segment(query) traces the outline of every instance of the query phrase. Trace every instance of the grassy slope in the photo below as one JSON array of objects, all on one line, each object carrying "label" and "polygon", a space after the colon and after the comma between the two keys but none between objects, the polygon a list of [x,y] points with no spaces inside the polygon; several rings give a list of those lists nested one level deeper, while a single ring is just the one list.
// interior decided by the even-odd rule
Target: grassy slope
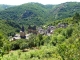
[{"label": "grassy slope", "polygon": [[[29,49],[28,52],[21,52],[21,50],[11,51],[10,52],[8,55],[4,55],[2,59],[0,60],[7,60],[5,59],[10,60],[27,60],[25,59],[30,60],[61,60],[61,57],[57,54],[56,49],[56,47],[52,46],[41,46],[41,48],[39,49]],[[48,53],[49,52],[53,52],[51,54],[53,57],[48,56],[47,52]],[[8,57],[8,58],[7,59],[7,57]]]}]

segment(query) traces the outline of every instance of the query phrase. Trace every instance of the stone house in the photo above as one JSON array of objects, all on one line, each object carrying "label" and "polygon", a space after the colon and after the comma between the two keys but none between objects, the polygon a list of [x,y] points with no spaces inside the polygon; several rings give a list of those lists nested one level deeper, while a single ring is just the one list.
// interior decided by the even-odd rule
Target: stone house
[{"label": "stone house", "polygon": [[55,26],[48,26],[48,28],[46,29],[42,29],[44,28],[39,27],[37,30],[39,34],[51,35],[56,28]]},{"label": "stone house", "polygon": [[29,24],[28,29],[28,33],[38,34],[37,33],[36,26],[30,26]]},{"label": "stone house", "polygon": [[48,34],[49,32],[51,35],[56,28],[55,26],[48,26],[47,31]]},{"label": "stone house", "polygon": [[66,28],[68,25],[68,23],[58,23],[58,26],[56,27],[61,28]]},{"label": "stone house", "polygon": [[43,28],[39,27],[38,29],[37,27],[37,32],[40,34],[45,34],[45,30]]}]

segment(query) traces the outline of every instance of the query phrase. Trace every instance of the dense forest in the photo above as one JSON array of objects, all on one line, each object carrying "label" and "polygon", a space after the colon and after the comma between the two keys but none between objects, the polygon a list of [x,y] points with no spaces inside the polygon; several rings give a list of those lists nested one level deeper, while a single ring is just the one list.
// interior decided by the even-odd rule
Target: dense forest
[{"label": "dense forest", "polygon": [[[33,3],[33,2],[31,3],[24,4],[17,6],[10,6],[9,8],[5,8],[0,5],[1,6],[0,8],[2,8],[0,12],[0,60],[79,60],[80,58],[80,9],[79,5],[80,6],[79,2],[68,2],[57,5],[43,5],[39,3]],[[47,28],[49,26],[56,26],[56,28],[53,33],[53,34],[49,35],[51,36],[40,34],[31,34],[29,38],[30,39],[20,39],[13,41],[8,41],[10,40],[10,36],[14,37],[17,32],[19,35],[20,30],[22,25],[24,25],[26,32],[27,30],[28,25],[34,25],[38,27],[43,27]],[[57,27],[59,23],[66,23],[67,25],[67,27],[63,28],[60,27],[60,28]]]},{"label": "dense forest", "polygon": [[80,13],[80,7],[78,6],[80,6],[79,2],[68,2],[57,5],[43,5],[39,3],[32,3],[34,2],[30,3],[24,4],[18,6],[14,6],[10,8],[8,8],[6,9],[1,11],[0,14],[0,19],[9,20],[15,20],[13,21],[20,23],[18,24],[23,24],[23,23],[27,25],[32,25],[30,24],[34,25],[38,25],[39,26],[44,24],[49,21],[57,20],[69,17],[72,17],[75,13],[76,12]]}]

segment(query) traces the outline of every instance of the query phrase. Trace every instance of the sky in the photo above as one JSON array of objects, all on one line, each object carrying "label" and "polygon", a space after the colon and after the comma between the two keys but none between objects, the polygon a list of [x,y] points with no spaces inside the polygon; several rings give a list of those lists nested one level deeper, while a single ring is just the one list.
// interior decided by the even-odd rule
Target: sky
[{"label": "sky", "polygon": [[0,4],[1,4],[14,5],[19,5],[30,2],[37,2],[45,5],[48,4],[54,4],[52,5],[57,4],[58,4],[66,2],[80,2],[80,0],[0,0]]}]

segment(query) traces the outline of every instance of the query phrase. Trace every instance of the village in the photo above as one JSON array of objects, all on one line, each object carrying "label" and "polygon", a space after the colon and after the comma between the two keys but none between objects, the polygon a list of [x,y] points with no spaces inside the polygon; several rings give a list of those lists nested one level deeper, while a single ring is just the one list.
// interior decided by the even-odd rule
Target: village
[{"label": "village", "polygon": [[23,25],[22,27],[19,34],[14,34],[16,35],[9,40],[11,41],[21,39],[29,39],[30,34],[37,34],[48,35],[49,36],[54,33],[55,29],[60,28],[65,28],[69,25],[66,23],[58,23],[58,25],[56,26],[49,26],[45,29],[44,29],[41,27],[36,28],[36,26],[32,26],[30,25],[28,26],[28,30],[26,34],[25,30]]}]

